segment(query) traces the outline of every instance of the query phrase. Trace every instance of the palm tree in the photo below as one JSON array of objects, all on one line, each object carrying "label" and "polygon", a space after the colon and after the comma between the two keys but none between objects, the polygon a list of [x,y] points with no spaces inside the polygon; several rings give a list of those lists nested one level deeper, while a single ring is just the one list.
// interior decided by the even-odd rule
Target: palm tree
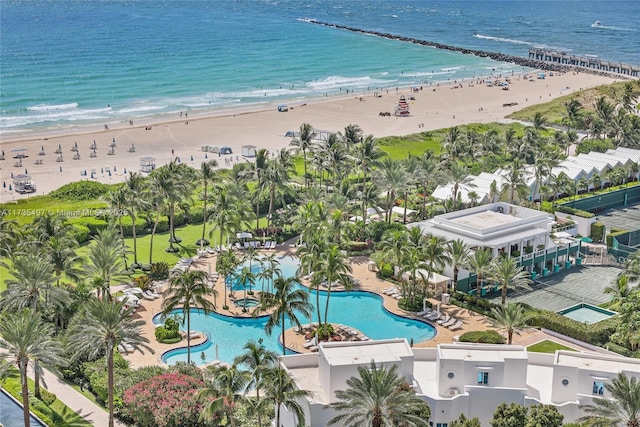
[{"label": "palm tree", "polygon": [[270,336],[276,326],[281,326],[281,332],[283,351],[283,355],[286,354],[285,331],[286,320],[300,329],[301,323],[298,317],[298,313],[307,318],[310,318],[313,306],[308,301],[308,294],[305,290],[297,288],[296,277],[290,277],[286,278],[279,276],[274,281],[274,293],[263,292],[260,297],[260,305],[257,310],[257,312],[273,309],[269,316],[265,326],[265,330]]},{"label": "palm tree", "polygon": [[418,397],[405,379],[397,374],[397,365],[393,365],[389,368],[378,366],[372,359],[370,367],[358,366],[359,377],[352,377],[347,380],[348,389],[335,391],[337,401],[330,404],[331,408],[341,413],[330,420],[329,425],[338,424],[345,427],[370,426],[379,427],[396,425],[425,427],[429,426],[428,420],[430,417],[428,404]]},{"label": "palm tree", "polygon": [[619,373],[617,377],[612,379],[610,383],[606,383],[605,388],[610,394],[613,399],[601,398],[593,398],[593,405],[580,406],[588,415],[580,419],[580,421],[585,421],[594,426],[616,426],[623,425],[627,427],[636,427],[640,426],[640,382],[634,377],[629,378],[623,373]]},{"label": "palm tree", "polygon": [[624,267],[624,273],[628,278],[630,282],[640,281],[640,252],[636,252],[628,257],[624,264],[623,269]]},{"label": "palm tree", "polygon": [[[7,353],[3,356],[18,367],[20,378],[24,423],[25,427],[30,427],[29,399],[27,373],[27,369],[30,361],[38,361],[40,365],[51,366],[63,366],[67,363],[63,358],[63,350],[59,341],[55,340],[53,326],[42,321],[40,315],[30,310],[25,310],[11,313],[6,311],[0,318],[0,349]],[[36,372],[40,369],[36,367]]]},{"label": "palm tree", "polygon": [[567,126],[567,132],[571,131],[571,127],[577,125],[579,121],[581,115],[581,111],[582,105],[577,99],[573,99],[568,102],[564,104],[565,110],[565,114],[561,121]]},{"label": "palm tree", "polygon": [[128,207],[128,203],[127,188],[124,186],[119,186],[110,192],[105,196],[105,200],[109,205],[110,211],[117,219],[118,224],[120,229],[120,236],[123,240],[124,238],[122,220],[124,213]]},{"label": "palm tree", "polygon": [[537,112],[534,114],[533,121],[533,126],[535,130],[541,130],[545,129],[549,122],[542,112]]},{"label": "palm tree", "polygon": [[423,253],[427,267],[428,273],[430,277],[436,272],[442,270],[451,261],[447,249],[445,240],[436,236],[430,236],[425,241]]},{"label": "palm tree", "polygon": [[612,285],[608,286],[604,289],[604,293],[612,295],[610,302],[610,309],[615,309],[621,305],[634,291],[630,285],[628,276],[623,272],[614,280]]},{"label": "palm tree", "polygon": [[491,312],[492,314],[490,321],[494,327],[507,331],[508,344],[512,344],[513,334],[527,325],[527,323],[531,316],[527,314],[523,306],[514,303],[510,303],[501,307],[494,307]]},{"label": "palm tree", "polygon": [[106,355],[108,380],[107,386],[108,390],[109,427],[113,427],[114,423],[114,353],[120,344],[125,342],[135,350],[143,352],[143,348],[154,354],[153,349],[148,346],[148,339],[141,335],[140,328],[145,324],[144,320],[135,320],[131,318],[134,308],[125,308],[125,301],[112,303],[106,300],[93,299],[85,304],[85,310],[74,318],[68,330],[68,347],[74,354],[74,358],[86,356],[92,360],[102,356]]},{"label": "palm tree", "polygon": [[137,232],[136,221],[138,212],[144,210],[147,206],[143,197],[139,197],[143,190],[144,179],[140,173],[134,172],[130,172],[128,178],[125,182],[126,187],[126,211],[132,222],[133,251],[134,259],[134,264],[130,267],[137,268],[140,266],[137,256]]},{"label": "palm tree", "polygon": [[484,283],[483,280],[489,272],[492,261],[492,253],[490,249],[484,248],[478,248],[467,261],[466,268],[472,271],[476,274],[478,283],[477,290],[477,295],[481,296]]},{"label": "palm tree", "polygon": [[432,186],[439,183],[442,178],[442,173],[440,169],[442,165],[432,156],[430,152],[427,152],[420,158],[421,162],[420,167],[422,171],[421,175],[423,188],[422,191],[423,206],[422,204],[422,214],[423,220],[427,215],[427,198]]},{"label": "palm tree", "polygon": [[11,277],[5,280],[7,287],[2,293],[0,300],[0,308],[5,311],[18,311],[28,308],[35,312],[48,310],[50,303],[61,302],[64,298],[64,289],[53,287],[54,279],[52,266],[48,258],[35,253],[31,253],[12,258]]},{"label": "palm tree", "polygon": [[391,221],[391,211],[394,204],[396,195],[403,194],[409,185],[410,177],[405,168],[402,162],[392,160],[391,158],[385,158],[380,164],[380,168],[376,170],[378,177],[378,181],[381,188],[386,194],[386,221],[390,223]]},{"label": "palm tree", "polygon": [[409,273],[412,285],[410,294],[408,295],[403,291],[403,295],[404,298],[410,297],[412,305],[415,304],[417,293],[417,284],[418,274],[424,282],[428,282],[429,277],[425,277],[425,274],[419,270],[424,270],[428,268],[428,266],[423,259],[422,247],[416,246],[412,246],[407,248],[401,261],[400,274]]},{"label": "palm tree", "polygon": [[310,396],[311,392],[299,389],[293,380],[285,370],[278,366],[272,369],[266,370],[262,379],[262,387],[265,391],[265,395],[263,399],[257,406],[256,410],[262,410],[263,408],[276,407],[276,412],[275,425],[280,427],[281,407],[285,407],[288,411],[293,413],[297,419],[299,425],[304,419],[304,412],[300,403],[301,399]]},{"label": "palm tree", "polygon": [[203,411],[200,417],[200,421],[213,419],[216,414],[222,413],[226,417],[226,421],[230,427],[235,427],[235,422],[234,415],[239,405],[247,400],[244,394],[245,389],[249,380],[249,373],[238,369],[236,365],[230,367],[226,366],[209,366],[206,371],[212,374],[212,387],[202,388],[197,395],[197,400],[205,400]]},{"label": "palm tree", "polygon": [[229,250],[226,250],[221,252],[217,258],[216,265],[216,271],[223,277],[224,291],[224,303],[223,308],[226,309],[228,308],[227,301],[227,290],[229,282],[230,276],[235,270],[239,263],[240,262],[233,251]]},{"label": "palm tree", "polygon": [[262,181],[263,175],[268,163],[268,159],[269,151],[265,149],[259,149],[256,153],[255,161],[252,165],[254,176],[257,181],[257,184],[255,188],[256,206],[256,230],[260,229],[259,228],[260,208],[261,194],[263,185]]},{"label": "palm tree", "polygon": [[291,172],[293,165],[289,152],[284,149],[277,152],[277,156],[275,160],[268,162],[264,177],[269,190],[269,208],[267,220],[268,220],[268,226],[270,226],[274,208],[275,199],[278,194],[283,194],[289,181]]},{"label": "palm tree", "polygon": [[111,281],[125,277],[124,257],[125,251],[124,244],[113,225],[108,226],[108,227],[98,231],[97,235],[93,237],[94,244],[90,247],[88,259],[89,262],[85,272],[86,276],[91,279],[97,279],[97,283],[100,283],[101,287],[98,291],[98,295],[102,294],[107,300],[111,300],[110,287]]},{"label": "palm tree", "polygon": [[150,238],[149,257],[149,264],[153,263],[153,245],[155,234],[163,212],[166,208],[166,201],[162,194],[161,188],[164,186],[165,174],[159,173],[161,174],[152,174],[143,192],[143,198],[146,204],[152,208],[155,216]]},{"label": "palm tree", "polygon": [[452,194],[452,199],[454,203],[454,207],[458,201],[458,192],[461,186],[462,187],[468,190],[467,191],[476,187],[472,179],[469,175],[469,170],[467,166],[461,163],[453,162],[450,166],[448,177],[449,182],[453,183]]},{"label": "palm tree", "polygon": [[469,257],[471,252],[469,246],[463,241],[460,239],[456,239],[458,240],[448,242],[446,249],[450,260],[450,264],[453,270],[453,291],[457,290],[457,286],[459,270],[460,267],[465,265]]},{"label": "palm tree", "polygon": [[[260,406],[260,391],[265,371],[274,367],[277,361],[277,356],[275,352],[268,350],[260,343],[253,341],[249,341],[244,347],[244,352],[234,358],[233,366],[243,365],[250,369],[251,377],[248,383],[248,387],[255,387],[256,393],[256,406]],[[261,413],[259,410],[257,414],[258,420],[258,427],[262,426],[261,417]]]},{"label": "palm tree", "polygon": [[170,234],[169,241],[170,245],[167,249],[168,252],[177,252],[178,249],[172,245],[179,241],[175,234],[174,222],[176,205],[182,201],[190,195],[192,187],[189,177],[192,173],[186,170],[187,166],[178,162],[175,158],[172,162],[155,170],[151,175],[156,175],[156,183],[155,188],[165,200],[166,205],[168,209],[169,225],[169,230]]},{"label": "palm tree", "polygon": [[311,125],[307,123],[303,123],[300,127],[299,132],[299,136],[291,141],[290,145],[296,148],[297,151],[301,150],[303,153],[304,169],[304,173],[305,187],[308,187],[307,164],[307,155],[306,157],[307,150],[313,149],[313,143],[312,141],[315,136],[315,134]]},{"label": "palm tree", "polygon": [[56,286],[59,287],[62,274],[64,273],[66,277],[74,281],[80,281],[83,272],[78,266],[83,259],[77,255],[75,249],[78,245],[76,240],[69,236],[62,236],[58,237],[50,237],[46,242],[44,250],[48,254],[51,265],[56,277]]},{"label": "palm tree", "polygon": [[191,352],[190,343],[191,321],[190,323],[191,308],[202,309],[205,315],[216,309],[215,304],[205,298],[211,294],[215,299],[217,295],[217,291],[208,287],[208,274],[200,270],[186,270],[173,275],[169,279],[169,287],[163,295],[163,299],[162,308],[164,316],[168,316],[172,310],[178,306],[182,306],[183,314],[183,324],[186,319],[187,327],[187,363],[191,363],[190,352]]},{"label": "palm tree", "polygon": [[507,257],[501,257],[501,258],[494,260],[489,270],[488,275],[490,281],[497,282],[501,289],[501,303],[504,307],[508,288],[509,289],[514,289],[518,287],[524,287],[528,288],[532,281],[529,277],[529,273],[525,271],[524,272],[522,267],[518,267],[516,262],[513,258]]},{"label": "palm tree", "polygon": [[392,230],[387,232],[383,235],[383,239],[379,242],[378,247],[382,254],[383,258],[396,265],[399,265],[403,257],[407,247],[408,240],[407,238],[408,234],[406,229],[402,229],[400,230]]},{"label": "palm tree", "polygon": [[[243,267],[240,272],[236,277],[243,287],[243,293],[244,291],[243,298],[246,303],[247,289],[247,284],[251,290],[251,286],[255,284],[255,275],[249,267]],[[242,308],[242,312],[245,313],[248,311],[245,304]]]},{"label": "palm tree", "polygon": [[329,245],[312,267],[314,274],[314,278],[324,278],[327,282],[326,288],[327,292],[325,305],[324,322],[326,328],[328,325],[328,316],[330,299],[332,286],[339,282],[343,284],[347,290],[351,287],[352,281],[349,275],[352,271],[352,269],[347,258],[337,245]]},{"label": "palm tree", "polygon": [[209,241],[205,239],[206,226],[208,219],[207,202],[208,204],[208,188],[210,183],[212,182],[216,175],[216,171],[214,168],[218,166],[217,160],[210,160],[208,161],[202,162],[200,169],[200,177],[202,181],[203,189],[203,223],[202,234],[200,240],[195,244],[199,244],[202,248],[203,245],[208,245]]}]

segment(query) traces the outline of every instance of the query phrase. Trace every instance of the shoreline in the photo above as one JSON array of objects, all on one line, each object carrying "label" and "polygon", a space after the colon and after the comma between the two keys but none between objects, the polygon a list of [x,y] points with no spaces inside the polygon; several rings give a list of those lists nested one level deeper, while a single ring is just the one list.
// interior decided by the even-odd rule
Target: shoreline
[{"label": "shoreline", "polygon": [[[497,86],[487,87],[480,78],[421,86],[422,90],[413,91],[408,87],[375,91],[370,91],[365,94],[351,93],[316,99],[302,99],[289,103],[289,112],[278,112],[275,105],[267,105],[259,109],[225,109],[212,114],[190,112],[188,119],[176,117],[154,122],[140,121],[131,126],[127,123],[111,127],[107,130],[95,126],[57,135],[51,133],[8,140],[3,137],[0,147],[5,151],[6,159],[0,162],[0,177],[4,184],[0,195],[3,202],[30,196],[10,192],[11,174],[29,173],[37,187],[36,195],[45,194],[67,183],[89,178],[93,169],[94,180],[105,183],[115,183],[125,181],[125,171],[138,171],[141,157],[154,157],[158,167],[176,158],[198,169],[203,160],[217,159],[220,168],[229,168],[238,162],[252,161],[241,156],[243,145],[254,145],[257,149],[266,147],[273,155],[276,150],[288,147],[292,138],[284,135],[289,131],[297,131],[302,123],[310,123],[315,129],[339,132],[352,123],[360,126],[364,134],[376,137],[399,136],[471,123],[504,122],[505,116],[518,109],[540,103],[587,88],[615,82],[619,79],[583,73],[554,74],[543,80],[529,80],[516,73],[502,76],[512,79],[507,91]],[[406,96],[412,113],[409,117],[379,116],[383,112],[393,112],[401,96]],[[229,146],[234,154],[224,156],[200,151],[203,145]],[[11,150],[26,148],[22,167],[17,167]],[[77,143],[80,160],[72,160],[72,147]],[[90,145],[96,140],[96,157],[90,157]],[[106,152],[114,139],[117,145],[112,156]],[[64,160],[57,163],[55,151],[59,146]],[[43,146],[47,155],[37,155]],[[128,151],[133,144],[136,152]]]}]

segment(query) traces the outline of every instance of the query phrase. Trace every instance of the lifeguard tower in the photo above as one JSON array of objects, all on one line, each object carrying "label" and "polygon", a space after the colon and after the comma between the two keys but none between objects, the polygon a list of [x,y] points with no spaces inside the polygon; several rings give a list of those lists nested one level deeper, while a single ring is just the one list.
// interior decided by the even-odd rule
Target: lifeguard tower
[{"label": "lifeguard tower", "polygon": [[140,171],[146,173],[150,173],[155,170],[156,166],[155,161],[156,159],[152,157],[144,157],[140,159]]},{"label": "lifeguard tower", "polygon": [[401,96],[395,108],[395,112],[394,115],[400,117],[406,117],[410,116],[410,110],[409,105],[407,101],[404,96]]},{"label": "lifeguard tower", "polygon": [[30,176],[23,174],[15,175],[13,181],[14,187],[14,191],[20,194],[27,194],[36,192],[36,187],[32,180]]}]

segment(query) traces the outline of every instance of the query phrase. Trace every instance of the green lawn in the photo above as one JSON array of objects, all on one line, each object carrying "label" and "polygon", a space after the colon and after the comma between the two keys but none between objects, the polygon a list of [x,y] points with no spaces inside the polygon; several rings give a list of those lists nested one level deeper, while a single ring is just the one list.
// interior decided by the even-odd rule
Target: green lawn
[{"label": "green lawn", "polygon": [[527,350],[533,352],[548,353],[553,354],[557,350],[563,350],[576,351],[575,349],[568,347],[553,341],[545,340],[529,346],[528,345]]}]

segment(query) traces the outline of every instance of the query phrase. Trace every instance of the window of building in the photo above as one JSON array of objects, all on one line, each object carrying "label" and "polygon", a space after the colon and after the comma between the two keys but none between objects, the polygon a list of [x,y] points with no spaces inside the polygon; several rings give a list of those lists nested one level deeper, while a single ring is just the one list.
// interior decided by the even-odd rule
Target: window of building
[{"label": "window of building", "polygon": [[569,384],[569,380],[567,378],[563,378],[565,379],[562,379],[562,385],[567,386]]},{"label": "window of building", "polygon": [[453,379],[455,377],[455,373],[453,372],[448,372],[447,376],[449,379]]},{"label": "window of building", "polygon": [[600,381],[594,381],[593,384],[593,389],[592,393],[598,395],[604,395],[604,383]]},{"label": "window of building", "polygon": [[437,422],[436,427],[448,427],[448,423],[438,423]]},{"label": "window of building", "polygon": [[478,384],[488,384],[488,379],[489,373],[487,372],[478,372]]}]

